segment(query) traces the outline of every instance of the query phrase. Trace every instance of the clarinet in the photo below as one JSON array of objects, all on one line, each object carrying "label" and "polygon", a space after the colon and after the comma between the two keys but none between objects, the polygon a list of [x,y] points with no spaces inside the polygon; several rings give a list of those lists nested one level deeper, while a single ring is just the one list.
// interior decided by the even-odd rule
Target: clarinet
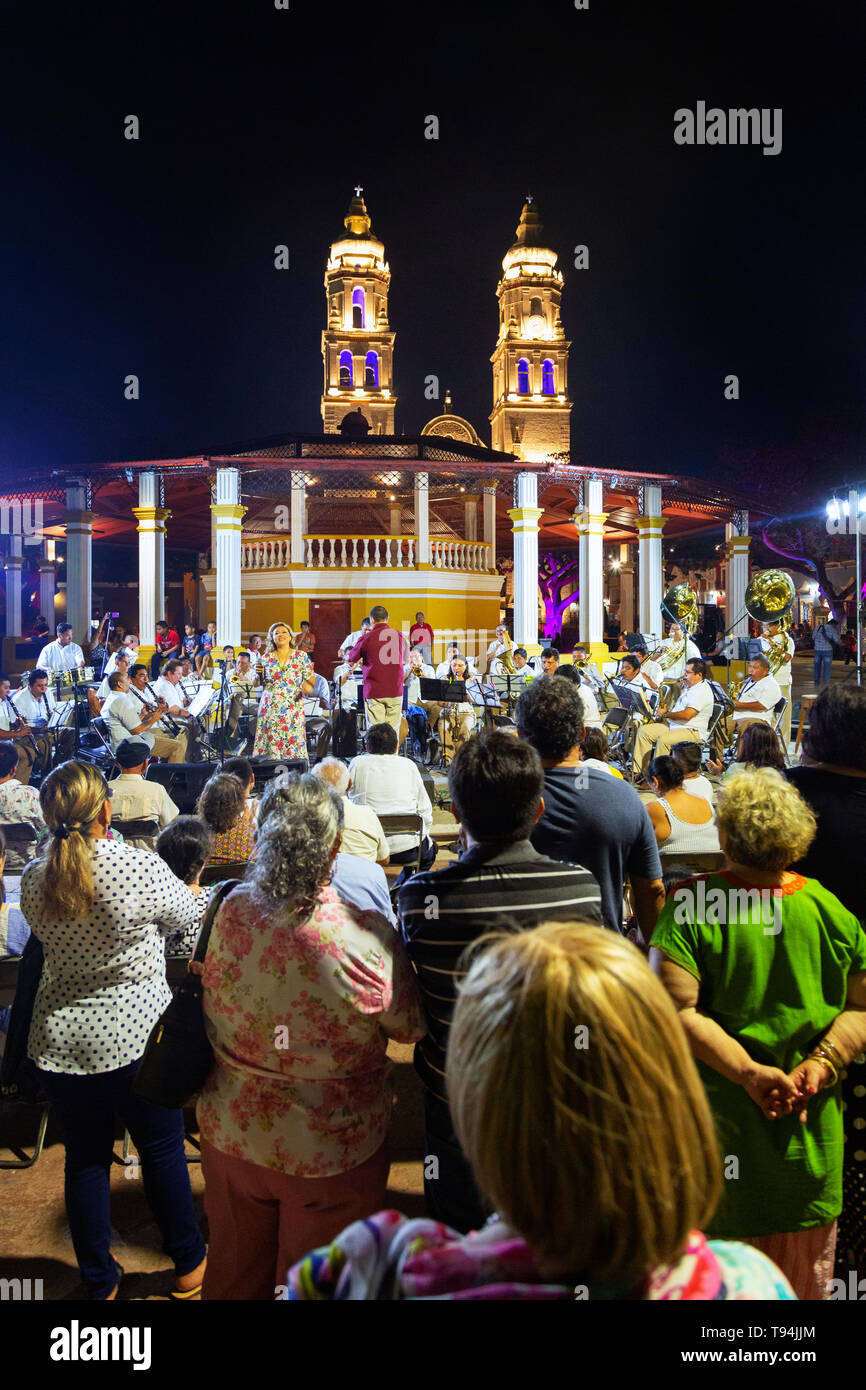
[{"label": "clarinet", "polygon": [[[179,737],[181,732],[180,728],[176,720],[166,712],[163,717],[163,721],[168,729],[171,737]],[[166,711],[167,707],[166,702],[157,697],[149,680],[146,684],[146,686],[156,702],[157,709],[160,704],[166,704]]]}]

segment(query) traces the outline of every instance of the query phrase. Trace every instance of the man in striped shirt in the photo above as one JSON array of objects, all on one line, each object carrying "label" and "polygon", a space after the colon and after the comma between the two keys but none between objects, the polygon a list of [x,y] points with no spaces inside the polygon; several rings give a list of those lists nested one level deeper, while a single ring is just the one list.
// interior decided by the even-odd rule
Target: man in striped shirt
[{"label": "man in striped shirt", "polygon": [[431,1215],[462,1232],[481,1226],[488,1214],[453,1130],[444,1084],[445,1056],[457,985],[465,973],[458,963],[465,949],[487,932],[497,929],[522,930],[548,920],[588,920],[602,926],[600,886],[589,870],[551,860],[533,849],[528,838],[543,809],[543,769],[537,752],[511,734],[497,731],[480,733],[460,745],[448,773],[453,814],[460,824],[461,854],[458,860],[439,871],[416,874],[399,892],[399,925],[418,976],[429,1030],[415,1048],[415,1065],[425,1085],[425,1194]]}]

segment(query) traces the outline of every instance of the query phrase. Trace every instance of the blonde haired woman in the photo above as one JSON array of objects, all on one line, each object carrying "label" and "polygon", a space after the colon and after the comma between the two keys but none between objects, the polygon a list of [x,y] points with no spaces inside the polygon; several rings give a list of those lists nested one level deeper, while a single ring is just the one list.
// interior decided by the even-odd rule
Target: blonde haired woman
[{"label": "blonde haired woman", "polygon": [[710,1220],[722,1188],[721,1163],[710,1113],[686,1040],[670,1001],[638,951],[617,935],[584,923],[546,923],[531,931],[484,939],[459,992],[447,1052],[446,1080],[456,1132],[479,1185],[499,1213],[496,1222],[463,1239],[432,1221],[412,1221],[383,1211],[291,1270],[287,1297],[373,1297],[396,1280],[396,1296],[416,1298],[567,1299],[791,1299],[791,1289],[768,1259],[746,1246],[706,1241],[700,1230]]},{"label": "blonde haired woman", "polygon": [[738,774],[720,788],[716,822],[727,865],[722,872],[701,876],[677,888],[662,911],[652,939],[651,961],[676,1004],[701,1072],[725,1152],[737,1159],[738,1179],[728,1181],[710,1229],[716,1235],[750,1240],[782,1267],[800,1298],[827,1298],[842,1194],[843,1135],[839,1075],[866,1044],[866,936],[854,915],[817,882],[787,869],[805,854],[815,835],[815,816],[794,788],[776,769],[764,768]]},{"label": "blonde haired woman", "polygon": [[66,1150],[66,1208],[87,1299],[114,1299],[123,1271],[110,1253],[110,1176],[117,1114],[128,1129],[140,1157],[145,1190],[176,1272],[175,1298],[200,1297],[206,1249],[196,1220],[185,1159],[183,1113],[147,1104],[133,1095],[132,1086],[149,1032],[171,997],[166,983],[163,932],[191,929],[201,917],[199,900],[156,855],[105,838],[111,819],[111,791],[99,770],[90,765],[68,761],[52,771],[40,788],[41,811],[52,837],[46,854],[28,866],[21,879],[20,907],[44,950],[44,969],[35,1002],[28,1049],[63,1131]]},{"label": "blonde haired woman", "polygon": [[293,648],[293,632],[286,623],[276,622],[270,628],[267,635],[267,644],[262,660],[264,690],[259,708],[253,756],[280,759],[307,758],[304,709],[302,696],[314,691],[314,670],[308,655]]}]

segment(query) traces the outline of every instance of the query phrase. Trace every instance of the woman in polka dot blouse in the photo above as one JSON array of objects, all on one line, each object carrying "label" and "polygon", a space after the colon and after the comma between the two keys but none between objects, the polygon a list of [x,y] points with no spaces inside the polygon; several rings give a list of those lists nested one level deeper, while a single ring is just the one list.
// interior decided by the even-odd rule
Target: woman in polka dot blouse
[{"label": "woman in polka dot blouse", "polygon": [[153,1106],[133,1096],[132,1085],[150,1030],[170,1000],[165,971],[164,933],[191,927],[201,916],[197,893],[182,883],[156,855],[105,838],[111,819],[111,792],[100,771],[89,765],[69,761],[56,768],[43,783],[40,794],[43,817],[51,833],[47,854],[29,865],[21,879],[21,910],[44,950],[44,968],[35,1003],[28,1048],[62,1128],[66,1149],[66,1204],[73,1242],[88,1299],[114,1299],[123,1272],[110,1253],[110,1176],[116,1115],[121,1117],[138,1151],[148,1197],[176,1272],[175,1298],[198,1297],[203,1279],[206,1249],[194,1212],[185,1157],[182,1113]]}]

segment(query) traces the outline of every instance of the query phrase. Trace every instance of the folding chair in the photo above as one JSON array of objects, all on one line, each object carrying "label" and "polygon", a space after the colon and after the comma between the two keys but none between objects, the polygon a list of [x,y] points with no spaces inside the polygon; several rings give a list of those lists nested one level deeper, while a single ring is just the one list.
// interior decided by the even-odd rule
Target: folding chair
[{"label": "folding chair", "polygon": [[244,879],[248,861],[207,864],[201,872],[199,880],[202,887],[208,887],[232,878]]},{"label": "folding chair", "polygon": [[[422,816],[417,813],[376,813],[386,837],[398,834],[406,834],[418,837],[415,866],[410,872],[415,873],[420,872],[424,833]],[[405,864],[390,864],[385,867],[386,879],[395,880],[410,866]],[[394,885],[392,881],[389,887],[393,897]]]},{"label": "folding chair", "polygon": [[602,724],[602,731],[606,734],[611,763],[617,763],[627,780],[631,780],[631,770],[635,733],[634,724],[628,711],[618,706],[607,711]]},{"label": "folding chair", "polygon": [[662,845],[660,849],[660,857],[663,873],[674,868],[683,869],[687,876],[697,874],[717,871],[723,867],[725,860],[724,852],[698,852],[670,851],[666,853]]},{"label": "folding chair", "polygon": [[[785,710],[788,704],[788,698],[783,695],[773,708],[773,712],[777,716],[773,725],[774,731],[780,737],[780,733]],[[784,752],[787,754],[787,747]]]},{"label": "folding chair", "polygon": [[90,719],[89,730],[95,735],[96,743],[90,747],[81,746],[75,755],[78,760],[87,762],[100,767],[106,776],[115,768],[115,760],[106,721],[101,716]]},{"label": "folding chair", "polygon": [[156,840],[160,832],[160,826],[157,818],[130,818],[112,817],[111,827],[123,836],[125,841],[132,840],[145,840],[149,842],[147,847],[155,851]]},{"label": "folding chair", "polygon": [[6,843],[7,858],[6,863],[6,872],[12,874],[20,873],[33,858],[35,853],[35,845],[40,834],[33,824],[27,821],[0,824]]}]

